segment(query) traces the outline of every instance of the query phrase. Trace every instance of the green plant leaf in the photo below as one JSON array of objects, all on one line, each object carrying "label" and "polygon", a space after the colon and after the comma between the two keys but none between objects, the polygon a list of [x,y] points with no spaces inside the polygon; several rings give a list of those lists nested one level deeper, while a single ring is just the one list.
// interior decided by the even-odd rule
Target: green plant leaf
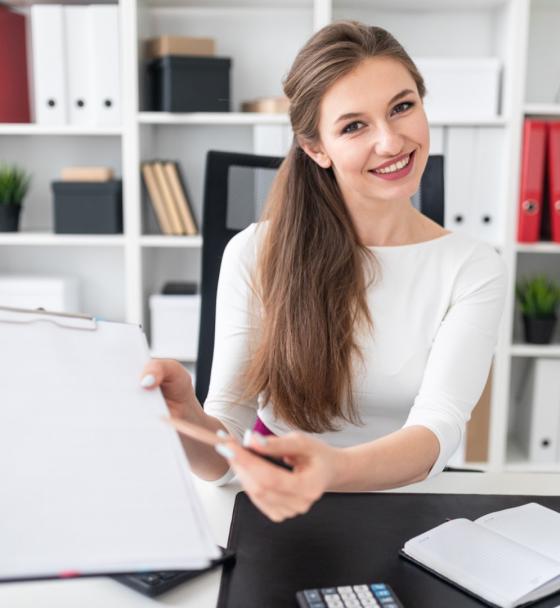
[{"label": "green plant leaf", "polygon": [[22,169],[15,165],[9,165],[5,163],[0,163],[0,205],[21,205],[30,185],[31,175]]},{"label": "green plant leaf", "polygon": [[522,279],[517,283],[515,291],[517,300],[520,306],[522,313],[530,317],[539,318],[555,315],[557,309],[560,302],[560,286],[554,281],[542,274],[528,279]]}]

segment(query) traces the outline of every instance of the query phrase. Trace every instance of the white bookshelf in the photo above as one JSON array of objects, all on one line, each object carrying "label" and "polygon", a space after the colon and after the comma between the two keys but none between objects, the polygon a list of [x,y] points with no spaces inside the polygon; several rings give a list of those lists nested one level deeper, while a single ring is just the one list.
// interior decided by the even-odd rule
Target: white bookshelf
[{"label": "white bookshelf", "polygon": [[[16,235],[0,234],[0,271],[76,275],[82,280],[83,309],[96,315],[144,324],[149,334],[148,295],[158,291],[166,280],[199,280],[202,237],[165,237],[153,230],[138,168],[142,161],[154,158],[176,159],[181,163],[197,219],[201,221],[205,155],[211,149],[277,154],[289,143],[289,122],[286,115],[243,113],[239,111],[242,100],[281,94],[281,82],[297,51],[314,31],[336,18],[357,19],[387,28],[398,38],[413,57],[498,57],[503,66],[500,114],[478,122],[458,116],[452,120],[432,115],[431,126],[444,143],[447,129],[472,127],[499,130],[501,143],[494,162],[501,193],[496,203],[498,223],[492,242],[510,268],[510,282],[495,359],[488,469],[540,470],[515,452],[515,441],[508,438],[517,366],[538,356],[560,357],[560,345],[536,347],[520,343],[519,317],[514,302],[514,279],[520,271],[543,268],[560,278],[558,259],[559,245],[548,243],[525,245],[516,243],[517,202],[523,119],[527,115],[559,117],[560,57],[560,3],[548,0],[121,0],[123,122],[120,127],[107,129],[0,124],[0,158],[16,162],[33,171],[34,179],[22,219],[22,232]],[[143,69],[142,40],[162,34],[215,37],[218,55],[232,57],[232,112],[171,114],[145,111],[139,77]],[[67,164],[110,165],[123,180],[124,198],[124,235],[106,236],[53,235],[51,182]],[[18,2],[19,10],[26,11],[25,4]]]}]

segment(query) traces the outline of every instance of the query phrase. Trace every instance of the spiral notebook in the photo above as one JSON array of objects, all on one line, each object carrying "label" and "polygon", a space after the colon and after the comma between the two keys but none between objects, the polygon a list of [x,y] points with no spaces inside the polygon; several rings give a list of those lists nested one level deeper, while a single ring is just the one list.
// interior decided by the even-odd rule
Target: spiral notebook
[{"label": "spiral notebook", "polygon": [[143,331],[137,325],[99,321],[87,316],[0,308],[0,477],[2,486],[0,508],[0,580],[6,580],[158,570],[202,568],[219,555],[192,483],[192,475],[175,431],[161,419],[168,413],[161,391],[145,391],[139,384],[143,368],[150,355]]}]

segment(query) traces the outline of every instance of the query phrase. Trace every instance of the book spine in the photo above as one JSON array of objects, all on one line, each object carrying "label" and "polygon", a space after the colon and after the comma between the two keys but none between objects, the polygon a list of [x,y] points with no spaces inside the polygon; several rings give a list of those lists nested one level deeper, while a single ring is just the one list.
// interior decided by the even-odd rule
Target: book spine
[{"label": "book spine", "polygon": [[167,217],[164,203],[159,190],[153,167],[148,163],[144,163],[142,166],[142,173],[152,206],[154,210],[158,223],[163,234],[168,235],[172,234],[170,223]]},{"label": "book spine", "polygon": [[164,171],[162,162],[158,161],[153,163],[154,172],[165,207],[170,223],[172,234],[177,235],[183,235],[184,232],[176,205],[168,182]]},{"label": "book spine", "polygon": [[176,163],[172,162],[169,162],[164,165],[168,178],[177,206],[181,220],[185,228],[186,234],[192,236],[198,234],[198,231],[192,210],[186,195],[186,193],[179,177]]}]

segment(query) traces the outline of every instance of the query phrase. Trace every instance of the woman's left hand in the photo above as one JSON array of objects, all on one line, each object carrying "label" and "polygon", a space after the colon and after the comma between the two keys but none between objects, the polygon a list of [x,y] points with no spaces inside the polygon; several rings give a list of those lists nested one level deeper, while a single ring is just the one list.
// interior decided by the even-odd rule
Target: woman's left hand
[{"label": "woman's left hand", "polygon": [[341,466],[342,451],[301,432],[295,432],[279,437],[264,437],[256,433],[251,434],[250,442],[244,441],[247,446],[260,453],[282,458],[294,468],[291,472],[268,462],[249,452],[234,441],[225,443],[234,455],[227,459],[245,490],[254,504],[273,521],[279,522],[306,512],[333,483]]}]

